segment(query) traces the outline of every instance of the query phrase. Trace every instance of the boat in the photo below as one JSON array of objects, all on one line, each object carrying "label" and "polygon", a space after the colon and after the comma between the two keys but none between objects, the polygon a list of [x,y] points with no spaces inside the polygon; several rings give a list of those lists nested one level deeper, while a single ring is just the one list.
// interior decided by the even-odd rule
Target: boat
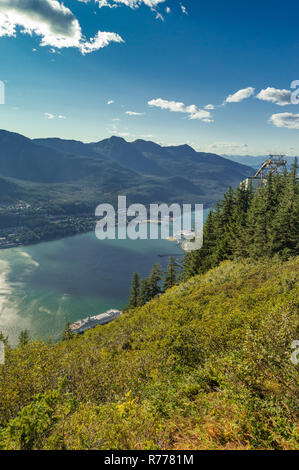
[{"label": "boat", "polygon": [[111,322],[122,315],[121,311],[115,309],[111,309],[101,314],[87,317],[83,319],[77,321],[71,325],[70,324],[70,329],[73,334],[82,334],[86,331],[99,325],[103,325],[107,324]]}]

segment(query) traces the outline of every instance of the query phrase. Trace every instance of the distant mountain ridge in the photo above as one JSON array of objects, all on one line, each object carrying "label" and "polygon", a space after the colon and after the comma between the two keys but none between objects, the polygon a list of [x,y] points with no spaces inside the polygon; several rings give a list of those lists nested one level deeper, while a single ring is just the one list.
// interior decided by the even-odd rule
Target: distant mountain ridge
[{"label": "distant mountain ridge", "polygon": [[[258,169],[262,164],[265,161],[269,158],[269,155],[260,156],[240,155],[223,155],[223,158],[225,158],[240,164],[249,166],[255,168],[253,169]],[[295,157],[290,156],[286,156],[285,158],[287,162],[287,167],[290,168],[294,162],[295,158]]]},{"label": "distant mountain ridge", "polygon": [[156,143],[139,139],[134,142],[128,142],[123,138],[115,136],[98,142],[84,143],[79,141],[54,138],[32,140],[19,134],[0,130],[0,175],[2,181],[10,179],[11,197],[22,196],[22,191],[26,192],[26,199],[30,193],[34,200],[44,201],[47,191],[53,201],[85,201],[91,208],[98,199],[104,197],[108,200],[119,194],[127,194],[130,201],[145,203],[156,202],[201,203],[212,205],[224,193],[228,186],[237,186],[242,179],[252,174],[252,168],[231,161],[218,155],[198,152],[188,145],[163,147]]},{"label": "distant mountain ridge", "polygon": [[[243,173],[245,169],[237,165],[228,164],[226,159],[215,154],[210,153],[198,152],[188,145],[170,146],[163,147],[156,143],[139,139],[130,143],[121,137],[113,136],[111,138],[103,140],[99,142],[85,144],[79,141],[68,141],[60,139],[34,139],[33,142],[53,149],[57,151],[62,151],[69,154],[84,155],[93,158],[113,161],[133,170],[143,174],[176,176],[181,175],[182,165],[187,162],[192,162],[201,172],[213,169],[216,174],[216,169],[215,164],[221,165],[223,170],[231,170],[235,175]],[[183,171],[188,177],[195,178],[189,171]]]}]

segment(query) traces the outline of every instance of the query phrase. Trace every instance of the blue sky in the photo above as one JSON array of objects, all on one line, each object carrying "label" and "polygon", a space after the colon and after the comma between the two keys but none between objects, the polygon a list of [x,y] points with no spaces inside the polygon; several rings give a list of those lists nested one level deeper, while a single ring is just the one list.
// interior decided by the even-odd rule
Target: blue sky
[{"label": "blue sky", "polygon": [[0,0],[0,80],[5,81],[6,101],[0,108],[0,128],[22,133],[30,137],[57,137],[91,141],[96,141],[116,134],[130,140],[140,138],[152,140],[166,145],[188,143],[198,150],[232,154],[264,154],[270,152],[283,152],[291,156],[299,153],[299,104],[291,103],[291,83],[299,78],[298,55],[299,46],[298,23],[299,6],[287,0],[283,3],[269,0],[245,2],[235,1],[161,0],[66,0]]}]

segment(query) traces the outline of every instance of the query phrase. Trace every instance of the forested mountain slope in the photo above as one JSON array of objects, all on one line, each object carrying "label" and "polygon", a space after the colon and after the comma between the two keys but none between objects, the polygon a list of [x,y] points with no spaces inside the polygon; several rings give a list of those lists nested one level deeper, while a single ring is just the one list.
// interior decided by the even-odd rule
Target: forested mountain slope
[{"label": "forested mountain slope", "polygon": [[[18,348],[11,349],[5,338],[5,364],[0,365],[0,449],[296,449],[299,445],[299,412],[298,391],[299,387],[296,342],[299,338],[298,271],[298,187],[295,165],[292,172],[270,178],[255,193],[242,187],[229,191],[210,214],[204,229],[204,244],[202,248],[187,255],[181,283],[168,270],[165,287],[176,284],[161,295],[159,271],[156,267],[148,280],[141,280],[140,289],[150,287],[150,297],[130,295],[130,305],[135,301],[136,308],[125,309],[125,313],[111,324],[86,332],[82,337],[74,336],[66,329],[61,341],[56,344],[29,339],[25,331],[21,334]],[[135,287],[139,280],[134,274]]]},{"label": "forested mountain slope", "polygon": [[[230,185],[237,186],[241,180],[252,174],[252,169],[213,154],[196,153],[190,146],[164,147],[157,144],[140,140],[130,143],[119,137],[112,137],[99,142],[86,144],[79,141],[58,139],[29,139],[19,134],[0,130],[0,176],[4,182],[13,179],[13,184],[18,186],[18,197],[28,203],[44,206],[45,194],[51,196],[46,198],[48,203],[57,208],[61,207],[61,212],[69,211],[72,205],[84,204],[85,211],[93,212],[96,206],[101,202],[115,202],[118,194],[127,195],[129,201],[147,204],[159,202],[194,203],[203,203],[208,207],[212,206]],[[15,201],[16,192],[8,187],[3,199],[0,193],[0,202]]]},{"label": "forested mountain slope", "polygon": [[256,259],[274,256],[278,254],[286,259],[290,256],[298,255],[299,249],[299,186],[296,175],[296,162],[291,171],[278,175],[269,175],[266,184],[262,185],[257,191],[253,192],[251,188],[238,187],[234,190],[230,187],[223,199],[218,202],[215,209],[210,212],[204,228],[204,244],[202,250],[194,251],[187,255],[185,262],[185,276],[190,276],[205,272],[212,267],[216,266],[222,261],[228,259],[237,259],[241,257]]}]

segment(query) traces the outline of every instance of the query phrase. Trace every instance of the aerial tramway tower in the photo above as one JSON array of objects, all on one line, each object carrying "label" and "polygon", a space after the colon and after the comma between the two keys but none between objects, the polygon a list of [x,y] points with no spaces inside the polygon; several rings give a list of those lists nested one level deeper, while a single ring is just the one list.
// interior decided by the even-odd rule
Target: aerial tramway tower
[{"label": "aerial tramway tower", "polygon": [[240,184],[247,189],[248,189],[250,182],[254,191],[260,186],[266,184],[267,178],[269,174],[281,174],[284,170],[286,168],[287,162],[285,159],[285,155],[281,154],[276,154],[278,155],[271,154],[267,160],[262,164],[253,177],[249,177]]}]

